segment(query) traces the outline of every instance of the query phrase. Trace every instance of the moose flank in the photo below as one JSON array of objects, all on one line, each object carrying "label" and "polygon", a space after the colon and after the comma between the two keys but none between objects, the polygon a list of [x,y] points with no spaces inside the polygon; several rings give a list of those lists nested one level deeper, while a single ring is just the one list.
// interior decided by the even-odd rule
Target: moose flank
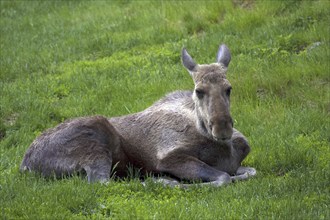
[{"label": "moose flank", "polygon": [[124,177],[127,173],[127,166],[131,165],[145,172],[168,176],[170,178],[159,178],[160,182],[170,185],[181,185],[177,180],[196,181],[203,181],[199,184],[219,186],[238,180],[243,180],[256,175],[256,169],[249,167],[242,167],[241,163],[251,150],[247,140],[240,132],[233,128],[233,122],[230,112],[230,102],[231,84],[226,78],[227,69],[231,59],[231,54],[226,45],[221,45],[216,56],[216,63],[198,65],[183,47],[181,56],[183,65],[189,72],[195,84],[194,91],[177,91],[169,94],[141,112],[108,119],[101,116],[78,118],[66,121],[40,135],[31,145],[25,155],[19,170],[37,171],[46,177],[53,176],[59,177],[79,172],[86,173],[89,182],[99,181],[104,182],[109,181],[111,171],[115,167],[116,175]]}]

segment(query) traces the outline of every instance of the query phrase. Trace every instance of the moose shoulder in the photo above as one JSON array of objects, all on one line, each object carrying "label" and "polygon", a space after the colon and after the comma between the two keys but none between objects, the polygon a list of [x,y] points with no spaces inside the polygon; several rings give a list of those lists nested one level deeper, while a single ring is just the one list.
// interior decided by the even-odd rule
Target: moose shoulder
[{"label": "moose shoulder", "polygon": [[[246,179],[256,174],[255,168],[241,167],[241,163],[250,150],[247,140],[240,132],[233,128],[233,121],[230,114],[230,98],[231,86],[226,77],[227,68],[231,58],[229,50],[225,45],[221,45],[218,50],[216,63],[200,65],[195,62],[184,48],[182,52],[182,62],[192,77],[195,87],[193,91],[179,91],[169,94],[142,112],[124,116],[107,119],[100,116],[74,119],[47,131],[35,140],[27,151],[21,166],[21,170],[39,171],[46,176],[53,174],[58,176],[82,171],[86,172],[89,181],[108,181],[111,170],[116,164],[116,173],[124,176],[128,163],[144,171],[159,174],[166,174],[179,180],[202,181],[208,184],[219,186],[237,180]],[[176,180],[169,180],[165,183],[176,184]]]}]

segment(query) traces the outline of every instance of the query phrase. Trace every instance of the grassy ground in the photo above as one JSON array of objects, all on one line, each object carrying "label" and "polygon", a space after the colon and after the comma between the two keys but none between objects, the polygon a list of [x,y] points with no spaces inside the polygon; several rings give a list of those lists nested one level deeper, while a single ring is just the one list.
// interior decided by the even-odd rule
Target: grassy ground
[{"label": "grassy ground", "polygon": [[[107,217],[117,219],[329,219],[330,147],[330,92],[329,41],[330,1],[256,1],[252,0],[175,2],[161,1],[15,1],[0,1],[1,48],[0,93],[0,219],[102,219]],[[235,126],[248,137],[252,146],[252,152],[245,161],[245,165],[256,167],[259,172],[255,179],[220,188],[198,187],[186,190],[168,188],[149,182],[145,188],[134,178],[123,181],[113,181],[108,185],[94,184],[90,185],[78,177],[56,181],[44,179],[32,174],[22,175],[17,171],[25,151],[36,136],[46,129],[72,117],[99,114],[109,116],[121,115],[142,110],[168,92],[180,89],[193,89],[192,79],[180,64],[180,49],[185,45],[198,63],[209,63],[214,61],[218,45],[223,42],[231,48],[232,56],[228,77],[233,86],[232,101],[232,115],[235,119]]]}]

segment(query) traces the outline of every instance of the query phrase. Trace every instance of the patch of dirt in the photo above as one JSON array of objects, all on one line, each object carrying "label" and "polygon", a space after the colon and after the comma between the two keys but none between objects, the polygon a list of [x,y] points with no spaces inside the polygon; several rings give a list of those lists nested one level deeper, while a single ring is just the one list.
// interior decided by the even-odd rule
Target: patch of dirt
[{"label": "patch of dirt", "polygon": [[234,7],[240,7],[246,9],[252,9],[254,5],[254,2],[256,1],[252,0],[232,0]]}]

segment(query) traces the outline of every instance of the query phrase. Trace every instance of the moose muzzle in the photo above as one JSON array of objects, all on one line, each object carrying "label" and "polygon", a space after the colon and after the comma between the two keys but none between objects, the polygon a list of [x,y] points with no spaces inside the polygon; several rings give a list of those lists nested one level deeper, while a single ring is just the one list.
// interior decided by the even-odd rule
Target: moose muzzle
[{"label": "moose muzzle", "polygon": [[217,141],[225,141],[223,142],[230,140],[233,134],[233,121],[231,117],[229,116],[223,118],[215,120],[211,120],[210,126],[212,134],[212,137]]}]

